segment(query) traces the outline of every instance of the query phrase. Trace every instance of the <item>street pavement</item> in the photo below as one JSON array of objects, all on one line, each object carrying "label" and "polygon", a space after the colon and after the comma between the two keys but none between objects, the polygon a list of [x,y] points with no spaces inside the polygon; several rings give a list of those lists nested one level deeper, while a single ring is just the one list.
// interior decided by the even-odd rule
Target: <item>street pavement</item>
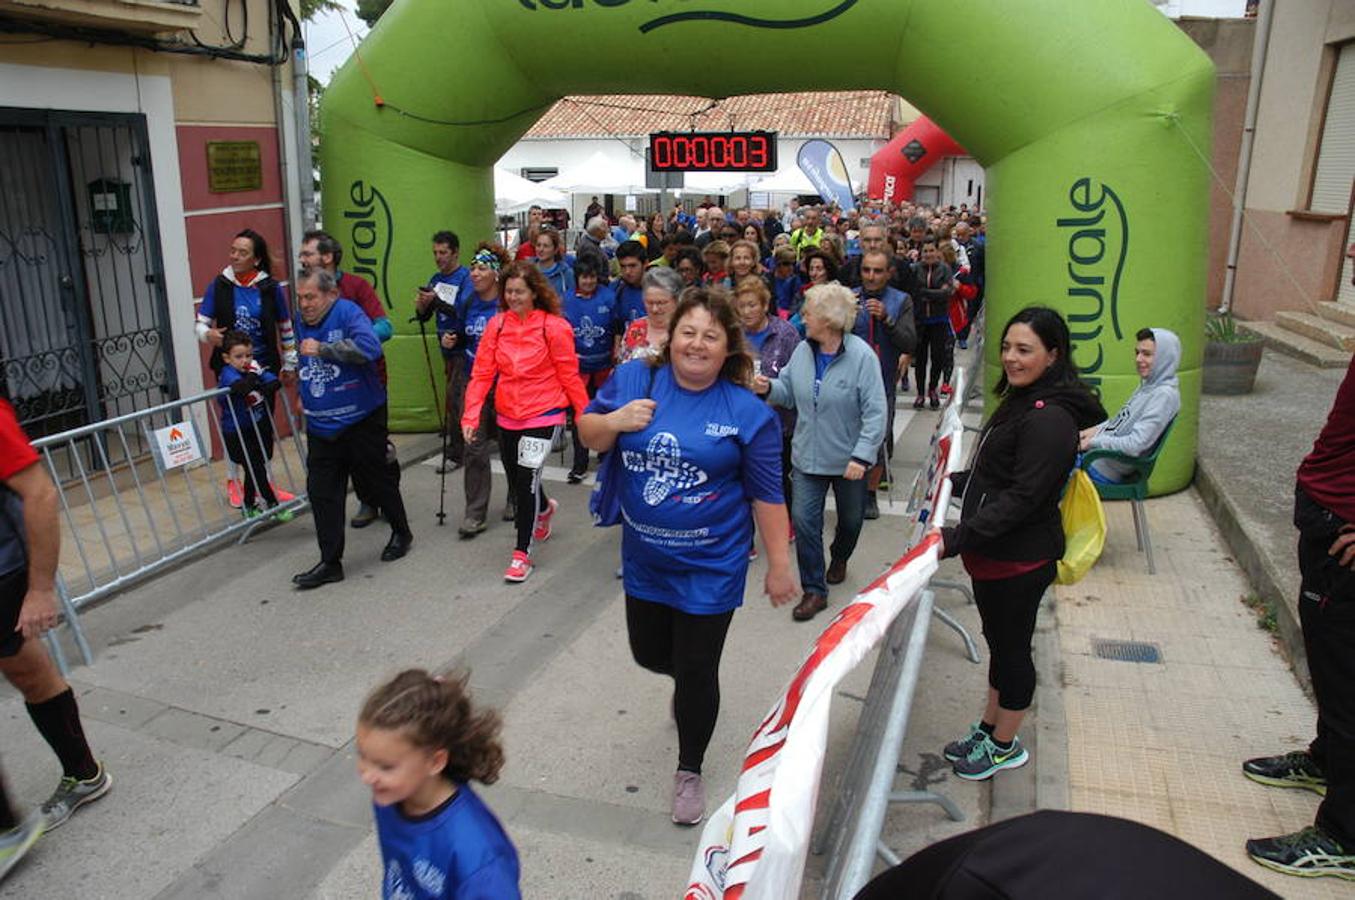
[{"label": "street pavement", "polygon": [[[589,485],[568,486],[550,471],[547,492],[561,500],[555,536],[534,555],[539,567],[524,586],[500,579],[511,548],[511,524],[498,522],[470,543],[455,537],[463,498],[459,473],[448,479],[448,526],[435,527],[439,477],[423,463],[403,475],[417,541],[409,557],[393,564],[376,561],[387,534],[380,526],[349,534],[345,582],[303,594],[291,590],[289,578],[315,561],[314,535],[306,515],[120,595],[83,616],[98,658],[72,672],[92,743],[115,777],[115,790],[48,837],[0,887],[0,898],[350,898],[378,896],[380,871],[367,794],[356,777],[351,743],[355,713],[370,687],[404,666],[469,668],[477,700],[502,710],[508,763],[499,783],[483,791],[520,849],[525,897],[662,899],[681,895],[699,833],[668,821],[668,791],[677,751],[666,680],[637,668],[627,650],[614,530],[591,528],[585,507]],[[946,836],[1039,806],[1093,810],[1137,819],[1179,835],[1288,897],[1350,896],[1349,886],[1272,876],[1240,855],[1242,839],[1299,828],[1311,819],[1316,796],[1259,787],[1236,768],[1244,757],[1302,746],[1311,730],[1313,710],[1274,643],[1239,600],[1249,590],[1235,559],[1193,490],[1149,503],[1160,573],[1149,577],[1135,546],[1127,507],[1109,506],[1110,536],[1105,556],[1083,582],[1053,592],[1035,637],[1041,686],[1026,736],[1035,750],[1032,764],[981,786],[955,779],[938,752],[974,718],[984,691],[984,667],[968,662],[954,633],[934,627],[900,767],[899,787],[928,787],[956,800],[967,820],[951,823],[937,806],[895,809],[886,825],[885,842],[904,855]],[[735,616],[722,669],[722,712],[705,765],[711,810],[732,791],[745,742],[827,618],[803,626],[761,597],[762,562],[753,563],[745,607]],[[16,696],[0,692],[3,763],[11,793],[24,808],[41,803],[60,774]],[[830,599],[837,608],[903,551],[904,519],[888,506],[880,520],[867,524],[846,583]],[[825,791],[842,764],[870,675],[869,660],[842,684],[834,701]],[[896,471],[905,487],[923,456],[936,414],[900,409]],[[1093,657],[1092,638],[1154,641],[1162,662],[1142,665]],[[977,616],[961,595],[944,590],[937,599],[978,637]],[[816,896],[825,860],[810,856],[804,896]],[[491,510],[501,507],[503,480],[497,476]]]}]

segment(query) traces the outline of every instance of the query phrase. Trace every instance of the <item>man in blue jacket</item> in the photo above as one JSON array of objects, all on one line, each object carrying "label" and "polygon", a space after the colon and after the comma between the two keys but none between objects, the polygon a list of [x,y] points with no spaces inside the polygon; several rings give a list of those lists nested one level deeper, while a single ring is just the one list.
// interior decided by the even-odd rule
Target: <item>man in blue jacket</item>
[{"label": "man in blue jacket", "polygon": [[382,355],[381,345],[366,314],[351,301],[341,299],[334,276],[322,269],[299,273],[295,288],[300,313],[295,328],[299,340],[301,396],[308,435],[307,488],[315,520],[321,559],[315,567],[292,578],[298,588],[308,589],[343,580],[344,508],[350,475],[362,481],[392,526],[392,535],[380,558],[386,562],[404,557],[413,541],[400,491],[385,466],[387,434],[386,394],[375,364]]}]

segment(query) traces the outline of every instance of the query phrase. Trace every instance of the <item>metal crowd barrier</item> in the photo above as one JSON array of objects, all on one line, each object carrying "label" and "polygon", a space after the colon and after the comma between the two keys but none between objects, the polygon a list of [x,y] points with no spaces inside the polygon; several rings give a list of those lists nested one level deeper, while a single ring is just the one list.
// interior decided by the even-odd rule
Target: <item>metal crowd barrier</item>
[{"label": "metal crowd barrier", "polygon": [[[259,529],[308,506],[305,495],[305,452],[298,424],[285,394],[269,405],[282,407],[285,434],[277,425],[270,471],[257,471],[247,451],[237,474],[248,471],[257,485],[267,479],[297,496],[252,518],[230,505],[226,487],[228,473],[226,440],[221,427],[223,413],[234,426],[241,445],[262,451],[264,432],[252,418],[241,422],[231,403],[223,410],[219,399],[229,391],[218,389],[46,437],[34,442],[58,490],[62,525],[62,553],[56,582],[64,619],[86,665],[94,658],[79,620],[79,610],[220,542],[233,538],[242,543]],[[61,670],[68,671],[64,653],[51,631],[46,642]]]},{"label": "metal crowd barrier", "polygon": [[[829,853],[823,898],[827,900],[849,900],[870,880],[877,857],[892,866],[902,861],[880,838],[889,807],[893,804],[936,803],[955,822],[965,817],[953,800],[931,790],[894,790],[894,784],[931,623],[935,618],[962,637],[969,660],[979,663],[978,647],[961,623],[935,605],[935,589],[955,589],[974,599],[967,584],[934,578],[892,625],[881,645],[846,766],[834,787],[833,804],[825,826],[816,834],[812,849],[816,854]],[[929,462],[917,475],[908,503],[915,527],[909,537],[910,546],[918,543],[936,520],[943,522],[950,508],[949,485],[932,495],[939,472],[934,471],[937,444],[947,434],[963,428],[960,421],[968,388],[967,372],[959,367],[954,371],[952,399],[934,432]]]}]

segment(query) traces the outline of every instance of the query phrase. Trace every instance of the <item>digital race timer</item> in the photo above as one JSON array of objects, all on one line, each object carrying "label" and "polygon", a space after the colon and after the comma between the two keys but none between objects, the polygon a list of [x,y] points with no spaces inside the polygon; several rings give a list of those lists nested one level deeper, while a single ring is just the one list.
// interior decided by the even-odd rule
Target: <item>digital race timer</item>
[{"label": "digital race timer", "polygon": [[777,169],[777,133],[764,131],[745,132],[659,132],[650,135],[650,169],[655,172],[687,172],[716,171],[772,172]]}]

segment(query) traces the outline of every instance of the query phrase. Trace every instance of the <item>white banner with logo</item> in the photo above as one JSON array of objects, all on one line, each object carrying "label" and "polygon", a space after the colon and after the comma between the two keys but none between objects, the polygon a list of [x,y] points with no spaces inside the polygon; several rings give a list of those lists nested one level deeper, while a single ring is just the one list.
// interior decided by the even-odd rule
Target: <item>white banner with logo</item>
[{"label": "white banner with logo", "polygon": [[[875,648],[897,616],[912,602],[932,577],[940,561],[936,537],[918,540],[912,549],[843,608],[816,639],[807,656],[750,740],[735,793],[707,820],[691,871],[684,900],[779,900],[798,896],[808,851],[826,748],[831,698],[838,683]],[[919,534],[931,525],[934,510],[946,510],[951,495],[948,475],[959,466],[963,432],[957,412],[939,420],[924,484],[927,488],[914,513],[914,527]]]}]

